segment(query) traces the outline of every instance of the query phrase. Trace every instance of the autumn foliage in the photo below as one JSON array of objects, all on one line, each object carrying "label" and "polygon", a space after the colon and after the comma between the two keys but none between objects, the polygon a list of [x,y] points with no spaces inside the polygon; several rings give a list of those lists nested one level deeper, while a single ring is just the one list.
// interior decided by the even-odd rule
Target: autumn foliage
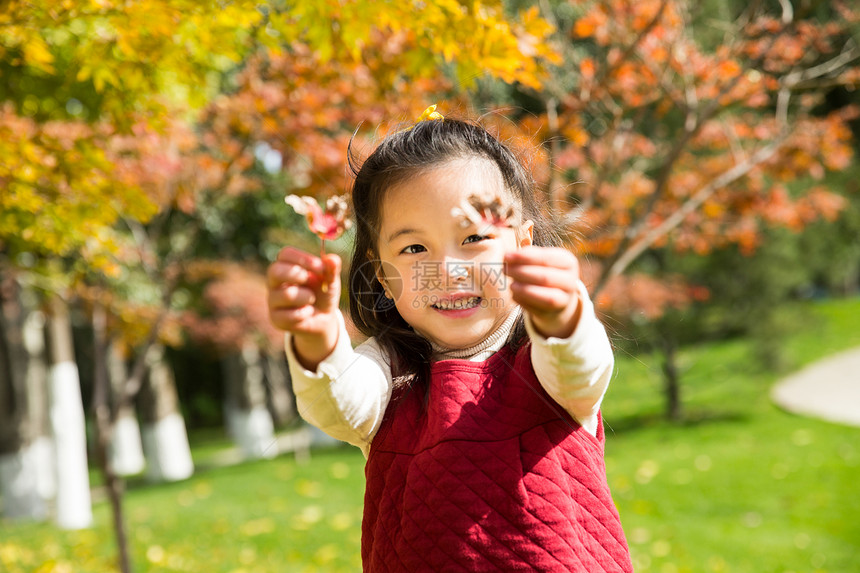
[{"label": "autumn foliage", "polygon": [[[719,21],[698,3],[678,0],[600,0],[535,4],[515,14],[499,2],[378,3],[313,1],[288,4],[244,1],[230,3],[151,0],[131,4],[103,0],[80,2],[10,2],[0,13],[0,52],[6,84],[0,116],[0,248],[8,255],[26,252],[49,258],[81,254],[76,266],[119,281],[134,279],[138,266],[150,268],[148,284],[164,283],[175,263],[163,244],[193,244],[196,231],[187,227],[176,236],[153,236],[177,212],[198,225],[201,208],[210,213],[224,197],[261,193],[271,182],[267,169],[281,176],[282,191],[325,198],[348,189],[346,150],[350,141],[360,157],[385,131],[413,121],[429,103],[439,102],[443,114],[473,115],[497,106],[506,117],[497,123],[504,138],[540,146],[530,160],[560,219],[593,270],[595,290],[624,292],[607,284],[625,273],[647,250],[667,248],[702,253],[729,243],[754,250],[763,225],[776,224],[798,230],[811,221],[838,216],[843,197],[824,186],[823,175],[852,161],[850,121],[858,111],[850,106],[822,113],[827,90],[858,84],[857,9],[839,1],[813,14],[790,10],[790,2],[773,12],[756,2]],[[507,84],[507,92],[493,89],[491,81]],[[277,161],[262,168],[263,154]]]},{"label": "autumn foliage", "polygon": [[[838,86],[854,88],[860,83],[859,50],[851,35],[860,13],[846,3],[834,2],[829,19],[790,12],[768,13],[756,2],[703,40],[701,32],[709,26],[697,3],[670,0],[570,2],[575,18],[557,21],[564,62],[534,95],[544,108],[520,121],[522,131],[545,142],[541,174],[561,220],[577,233],[578,246],[594,267],[594,284],[604,302],[627,307],[636,296],[632,289],[610,287],[646,250],[667,248],[704,254],[729,243],[749,252],[757,247],[763,226],[777,223],[798,231],[813,220],[836,218],[845,199],[821,181],[827,171],[843,169],[852,161],[852,135],[848,124],[859,112],[853,105],[822,114],[825,94]],[[671,306],[684,303],[664,291],[649,289]]]}]

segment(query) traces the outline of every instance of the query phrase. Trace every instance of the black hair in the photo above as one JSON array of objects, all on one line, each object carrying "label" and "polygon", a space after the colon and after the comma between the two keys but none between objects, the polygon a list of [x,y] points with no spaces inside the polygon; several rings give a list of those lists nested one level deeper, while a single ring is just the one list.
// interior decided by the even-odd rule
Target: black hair
[{"label": "black hair", "polygon": [[[354,154],[351,143],[349,150],[349,164],[355,176],[352,192],[353,211],[356,224],[354,250],[349,270],[349,308],[352,320],[359,331],[375,339],[390,357],[393,377],[419,384],[427,382],[432,351],[429,341],[414,331],[399,314],[391,300],[385,297],[382,284],[377,280],[378,260],[377,245],[383,199],[387,190],[409,178],[450,161],[461,159],[484,158],[498,168],[507,191],[516,202],[522,219],[534,221],[532,243],[539,246],[558,246],[563,243],[544,207],[532,176],[509,147],[483,127],[471,122],[447,118],[443,120],[424,120],[409,128],[387,136],[363,162]],[[520,317],[506,343],[516,349],[526,340],[524,324]]]}]

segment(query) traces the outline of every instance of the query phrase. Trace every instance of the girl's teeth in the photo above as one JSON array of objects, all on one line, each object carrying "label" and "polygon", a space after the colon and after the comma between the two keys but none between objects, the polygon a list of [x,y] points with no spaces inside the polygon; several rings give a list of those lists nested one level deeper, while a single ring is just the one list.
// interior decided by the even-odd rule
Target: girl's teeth
[{"label": "girl's teeth", "polygon": [[439,301],[434,305],[437,307],[444,310],[457,309],[469,308],[477,304],[478,297],[470,297],[468,298],[463,298],[452,301]]}]

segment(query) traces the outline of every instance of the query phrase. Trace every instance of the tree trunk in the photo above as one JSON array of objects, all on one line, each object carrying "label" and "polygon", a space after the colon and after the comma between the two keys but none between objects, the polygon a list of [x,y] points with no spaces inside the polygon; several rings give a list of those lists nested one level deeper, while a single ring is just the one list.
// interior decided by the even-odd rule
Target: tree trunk
[{"label": "tree trunk", "polygon": [[295,398],[292,388],[288,365],[286,359],[285,353],[282,351],[276,354],[265,353],[263,358],[267,395],[267,405],[272,416],[274,424],[281,427],[289,424],[296,420],[298,415],[295,402]]},{"label": "tree trunk", "polygon": [[[24,324],[23,340],[28,357],[26,380],[26,391],[28,399],[28,407],[30,450],[36,469],[35,481],[38,494],[45,504],[49,504],[57,496],[55,442],[52,435],[50,411],[49,373],[46,358],[45,328],[46,324],[45,315],[39,310],[30,310]],[[36,303],[31,303],[29,308],[34,308]]]},{"label": "tree trunk", "polygon": [[257,345],[247,341],[240,352],[228,356],[223,360],[226,389],[225,415],[229,433],[246,459],[270,458],[277,455],[278,450],[272,417],[266,405],[263,358]]},{"label": "tree trunk", "polygon": [[114,531],[118,550],[118,564],[122,573],[131,573],[131,565],[122,504],[124,484],[114,471],[109,459],[109,451],[113,430],[112,410],[110,400],[107,357],[108,345],[106,326],[107,318],[104,306],[96,301],[93,311],[93,347],[94,375],[93,408],[96,420],[96,453],[99,465],[103,475],[108,497],[112,511]]},{"label": "tree trunk", "polygon": [[[31,377],[38,376],[39,356],[44,351],[44,338],[40,346],[34,346],[32,329],[37,328],[36,337],[43,333],[37,321],[29,318],[36,313],[28,314],[17,282],[12,276],[5,279],[0,278],[0,497],[3,503],[3,513],[6,517],[41,520],[47,517],[51,482],[42,475],[47,465],[44,458],[51,453],[49,442],[38,440],[40,436],[30,411],[29,385]],[[44,365],[42,361],[41,385],[44,389]]]},{"label": "tree trunk", "polygon": [[663,356],[663,361],[662,368],[664,376],[664,389],[666,401],[666,412],[667,418],[673,421],[680,421],[682,416],[680,381],[676,360],[677,342],[670,336],[661,336]]},{"label": "tree trunk", "polygon": [[[118,476],[128,476],[141,473],[145,467],[140,428],[136,413],[131,405],[120,404],[115,414],[114,426],[110,446],[110,464]],[[122,396],[128,379],[128,371],[122,351],[118,343],[112,341],[108,347],[106,356],[108,376],[112,390],[113,396]]]},{"label": "tree trunk", "polygon": [[178,400],[173,372],[165,361],[163,345],[152,344],[147,355],[148,375],[140,393],[143,444],[147,465],[146,477],[152,481],[177,481],[190,477],[194,470],[184,420],[178,408]]},{"label": "tree trunk", "polygon": [[92,526],[92,513],[87,458],[85,423],[78,370],[74,357],[72,330],[67,303],[59,295],[54,295],[51,300],[52,314],[50,318],[49,327],[52,354],[51,381],[51,419],[56,447],[57,473],[58,477],[56,519],[59,526],[65,529],[80,529]]}]

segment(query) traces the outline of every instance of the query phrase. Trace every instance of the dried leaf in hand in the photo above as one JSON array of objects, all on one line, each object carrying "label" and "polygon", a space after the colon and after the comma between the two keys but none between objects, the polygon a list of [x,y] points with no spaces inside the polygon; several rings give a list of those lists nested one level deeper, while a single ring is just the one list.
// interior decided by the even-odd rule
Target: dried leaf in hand
[{"label": "dried leaf in hand", "polygon": [[452,209],[452,215],[460,220],[463,227],[474,225],[478,227],[511,227],[515,219],[516,211],[514,207],[498,195],[487,195],[472,194],[457,208]]},{"label": "dried leaf in hand", "polygon": [[332,196],[326,202],[325,212],[314,198],[308,196],[288,195],[284,201],[296,211],[305,217],[309,228],[313,232],[323,240],[334,240],[341,236],[352,225],[349,216],[349,205],[345,196]]}]

